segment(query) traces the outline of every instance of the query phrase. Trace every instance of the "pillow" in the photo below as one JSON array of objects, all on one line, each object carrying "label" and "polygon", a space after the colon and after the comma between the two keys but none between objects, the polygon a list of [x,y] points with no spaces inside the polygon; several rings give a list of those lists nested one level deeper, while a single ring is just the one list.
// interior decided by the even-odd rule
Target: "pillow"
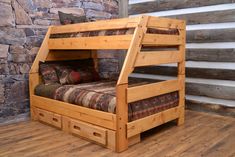
[{"label": "pillow", "polygon": [[93,68],[89,68],[87,69],[78,69],[76,70],[80,73],[81,79],[81,83],[86,83],[100,80],[100,78],[98,72]]},{"label": "pillow", "polygon": [[97,72],[93,69],[92,68],[82,69],[74,69],[73,67],[69,66],[63,66],[59,65],[55,67],[59,80],[59,81],[62,85],[69,84],[87,83],[88,82],[98,81],[99,80],[99,76]]},{"label": "pillow", "polygon": [[60,22],[62,25],[71,24],[86,22],[86,16],[80,16],[70,13],[64,13],[60,11],[58,11],[58,15],[59,15]]},{"label": "pillow", "polygon": [[39,71],[42,76],[42,81],[43,79],[44,84],[49,85],[47,84],[59,83],[59,80],[55,69],[53,65],[51,64],[43,63],[39,63]]},{"label": "pillow", "polygon": [[80,83],[81,79],[80,77],[80,73],[74,70],[69,66],[65,66],[57,65],[56,67],[55,65],[56,72],[59,79],[60,84],[64,85],[65,84],[75,84]]}]

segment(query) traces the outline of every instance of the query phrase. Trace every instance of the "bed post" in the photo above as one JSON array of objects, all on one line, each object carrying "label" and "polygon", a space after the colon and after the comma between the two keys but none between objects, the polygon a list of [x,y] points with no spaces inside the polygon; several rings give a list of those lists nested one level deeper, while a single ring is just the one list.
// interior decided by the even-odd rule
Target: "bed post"
[{"label": "bed post", "polygon": [[138,26],[137,26],[133,35],[133,39],[132,40],[125,59],[120,75],[118,81],[116,88],[117,105],[116,106],[117,125],[116,130],[116,150],[117,152],[121,152],[127,149],[128,149],[128,143],[129,143],[127,135],[128,112],[127,94],[128,82],[128,77],[129,75],[134,69],[135,60],[138,53],[141,50],[142,42],[143,37],[147,30],[147,28],[148,16],[141,16],[139,20]]},{"label": "bed post", "polygon": [[185,42],[186,38],[185,21],[184,24],[184,29],[180,30],[180,37],[181,35],[183,42],[184,40],[183,45],[182,43],[179,47],[180,54],[181,52],[182,61],[178,63],[178,79],[180,82],[179,99],[179,108],[180,106],[179,114],[179,118],[177,120],[177,125],[181,125],[184,124],[185,116]]},{"label": "bed post", "polygon": [[119,152],[126,150],[128,147],[127,131],[126,127],[127,129],[126,125],[128,121],[128,110],[127,97],[126,90],[128,86],[127,82],[126,84],[117,85],[116,88],[116,92],[117,104],[116,113],[117,117],[116,119],[117,123],[116,134],[116,151]]},{"label": "bed post", "polygon": [[51,25],[48,29],[47,33],[39,50],[31,68],[29,74],[29,82],[30,100],[30,109],[31,119],[33,120],[37,120],[36,113],[35,115],[35,110],[32,101],[33,100],[32,95],[33,95],[35,86],[39,84],[40,80],[39,75],[39,62],[41,61],[45,61],[48,54],[49,53],[48,42],[50,35],[52,26]]}]

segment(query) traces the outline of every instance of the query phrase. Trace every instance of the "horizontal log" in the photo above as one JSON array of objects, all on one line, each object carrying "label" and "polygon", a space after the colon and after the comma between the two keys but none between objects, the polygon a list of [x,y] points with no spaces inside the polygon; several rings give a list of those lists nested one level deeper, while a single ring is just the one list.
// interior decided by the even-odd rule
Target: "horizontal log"
[{"label": "horizontal log", "polygon": [[183,41],[181,36],[177,35],[171,35],[149,34],[145,34],[144,38],[143,39],[142,44],[146,46],[166,46],[179,45],[183,44]]},{"label": "horizontal log", "polygon": [[83,23],[66,25],[60,26],[53,26],[51,30],[51,34],[68,33],[79,32],[92,31],[101,30],[116,29],[120,29],[136,27],[138,25],[139,17],[134,17],[130,18],[115,19],[109,20],[102,20],[100,21]]},{"label": "horizontal log", "polygon": [[129,11],[129,15],[132,15],[146,13],[162,11],[178,9],[189,8],[207,6],[220,4],[233,3],[234,3],[234,0],[207,0],[209,1],[201,0],[173,0],[175,1],[169,0],[163,0],[165,1],[158,0],[155,0],[147,2],[133,4],[129,5],[128,10]]},{"label": "horizontal log", "polygon": [[136,62],[135,63],[135,67],[144,66],[155,65],[171,63],[176,63],[182,61],[182,56],[179,51],[156,51],[154,52],[150,51],[148,52],[141,52],[137,54]]},{"label": "horizontal log", "polygon": [[195,96],[189,96],[191,97],[186,97],[186,109],[202,112],[205,112],[212,113],[224,116],[229,116],[235,118],[235,107],[232,107],[226,106],[228,102],[229,103],[235,105],[235,101],[230,100],[218,99],[211,98],[207,97]]},{"label": "horizontal log", "polygon": [[[186,93],[190,95],[204,96],[209,97],[221,99],[234,100],[235,100],[235,96],[234,98],[235,92],[235,86],[233,85],[224,85],[222,82],[224,81],[220,81],[220,84],[218,81],[218,84],[210,84],[207,82],[203,83],[191,82],[187,82],[186,87]],[[210,81],[209,79],[208,81]],[[211,81],[213,81],[212,79]]]},{"label": "horizontal log", "polygon": [[201,61],[218,62],[235,62],[235,49],[187,49],[186,56],[186,60],[193,61]]},{"label": "horizontal log", "polygon": [[187,31],[187,38],[186,38],[188,43],[200,43],[207,42],[205,43],[214,42],[231,42],[235,41],[235,28],[230,28],[228,29],[211,29],[199,30],[195,30]]},{"label": "horizontal log", "polygon": [[[213,68],[215,69],[209,68],[191,67],[186,67],[186,77],[197,78],[215,79],[230,80],[235,80],[235,69],[219,69]],[[150,66],[148,67],[141,67],[135,68],[134,72],[136,73],[149,74],[162,75],[173,76],[177,76],[177,67],[167,66]]]},{"label": "horizontal log", "polygon": [[53,39],[49,39],[48,45],[49,49],[56,50],[67,49],[67,50],[86,49],[128,49],[130,45],[133,35],[117,35],[113,36],[103,36],[89,37],[71,38],[65,38]]},{"label": "horizontal log", "polygon": [[166,17],[178,19],[185,20],[188,25],[197,24],[204,24],[215,23],[230,22],[234,22],[235,20],[235,15],[234,17],[235,11],[235,9],[231,10],[215,11],[208,12],[196,13],[192,13],[188,14],[178,15],[166,16]]},{"label": "horizontal log", "polygon": [[166,81],[154,83],[138,86],[133,87],[129,88],[127,88],[127,102],[129,103],[148,98],[161,95],[164,94],[176,91],[180,89],[180,82],[177,80],[170,80]]}]

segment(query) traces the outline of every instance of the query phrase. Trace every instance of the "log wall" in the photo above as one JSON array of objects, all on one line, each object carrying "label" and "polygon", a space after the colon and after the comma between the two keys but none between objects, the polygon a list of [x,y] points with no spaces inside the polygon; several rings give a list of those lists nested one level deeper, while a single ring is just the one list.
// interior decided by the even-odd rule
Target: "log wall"
[{"label": "log wall", "polygon": [[[215,111],[215,105],[225,107],[235,107],[235,101],[234,97],[235,89],[235,18],[235,0],[210,0],[206,1],[202,0],[153,0],[129,0],[129,6],[128,8],[129,16],[135,16],[141,14],[145,14],[186,20],[187,24],[186,69],[187,82],[186,85],[186,94],[187,104],[190,109],[203,110],[202,104],[206,104],[206,111],[210,111],[220,113]],[[133,76],[158,79],[159,80],[170,79],[176,76],[176,65],[168,64],[169,65],[153,66],[149,69],[141,67],[135,70]],[[231,112],[230,110],[226,110],[226,112]],[[198,107],[194,105],[198,103]],[[193,108],[189,106],[193,104]]]}]

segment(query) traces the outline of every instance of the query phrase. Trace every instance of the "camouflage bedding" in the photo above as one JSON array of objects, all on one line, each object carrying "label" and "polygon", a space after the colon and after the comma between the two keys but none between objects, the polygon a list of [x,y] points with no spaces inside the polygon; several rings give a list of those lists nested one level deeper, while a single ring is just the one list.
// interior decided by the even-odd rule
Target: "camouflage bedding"
[{"label": "camouflage bedding", "polygon": [[[110,30],[92,31],[80,32],[66,33],[52,34],[51,33],[50,38],[68,38],[85,37],[103,36],[126,35],[129,35],[134,33],[135,29],[133,28],[129,28],[127,29],[118,29]],[[179,33],[180,32],[176,29],[171,29],[167,30],[161,29],[157,29],[149,28],[148,30],[147,28],[147,33],[154,34],[178,35]]]},{"label": "camouflage bedding", "polygon": [[[115,89],[116,81],[99,81],[97,82],[85,83],[74,85],[49,84],[48,85],[42,84],[38,85],[35,89],[35,93],[36,95],[45,97],[73,104],[78,105],[89,108],[103,111],[113,113],[115,113],[116,101],[116,96]],[[174,92],[162,95],[131,103],[128,106],[128,115],[129,121],[133,121],[162,111],[173,107],[177,106],[179,101],[178,92]],[[131,86],[134,86],[141,83],[134,82],[130,82]]]}]

